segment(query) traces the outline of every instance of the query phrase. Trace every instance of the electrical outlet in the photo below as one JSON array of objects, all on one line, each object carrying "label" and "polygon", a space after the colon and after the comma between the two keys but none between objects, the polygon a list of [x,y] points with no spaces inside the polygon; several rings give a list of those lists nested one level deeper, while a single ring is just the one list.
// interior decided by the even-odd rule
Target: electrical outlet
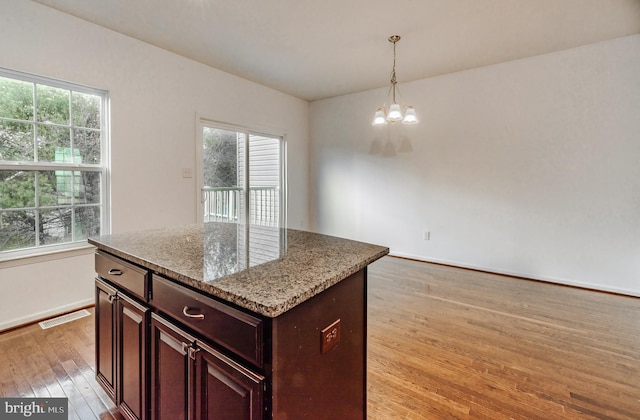
[{"label": "electrical outlet", "polygon": [[423,240],[429,241],[430,239],[430,233],[429,231],[425,231],[424,233],[423,231]]},{"label": "electrical outlet", "polygon": [[182,177],[185,178],[192,178],[193,176],[192,169],[190,168],[183,168],[182,171]]},{"label": "electrical outlet", "polygon": [[340,340],[340,319],[338,319],[332,323],[332,324],[325,328],[321,332],[321,353],[324,353],[334,347]]}]

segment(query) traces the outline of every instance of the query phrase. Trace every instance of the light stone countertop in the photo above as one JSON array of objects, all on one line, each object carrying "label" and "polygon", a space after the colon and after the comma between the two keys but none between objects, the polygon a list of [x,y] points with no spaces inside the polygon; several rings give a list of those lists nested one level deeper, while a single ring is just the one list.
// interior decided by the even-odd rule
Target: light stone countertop
[{"label": "light stone countertop", "polygon": [[268,317],[275,317],[309,299],[387,254],[390,250],[385,247],[319,234],[297,230],[225,223],[206,223],[202,225],[192,225],[94,237],[89,239],[90,243],[103,250],[206,293]]}]

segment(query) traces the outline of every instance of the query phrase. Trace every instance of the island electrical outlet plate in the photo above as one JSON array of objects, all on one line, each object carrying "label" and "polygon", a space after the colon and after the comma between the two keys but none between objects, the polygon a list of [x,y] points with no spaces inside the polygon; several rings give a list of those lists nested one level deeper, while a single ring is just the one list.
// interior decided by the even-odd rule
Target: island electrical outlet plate
[{"label": "island electrical outlet plate", "polygon": [[332,324],[325,328],[321,332],[321,341],[322,339],[321,348],[321,353],[325,353],[337,344],[340,340],[340,319],[338,319],[332,323]]}]

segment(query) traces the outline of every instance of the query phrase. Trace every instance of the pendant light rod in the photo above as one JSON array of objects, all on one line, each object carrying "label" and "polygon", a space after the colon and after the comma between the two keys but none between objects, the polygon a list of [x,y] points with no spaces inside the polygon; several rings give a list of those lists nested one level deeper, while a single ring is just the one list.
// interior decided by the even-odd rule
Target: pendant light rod
[{"label": "pendant light rod", "polygon": [[394,105],[396,102],[396,86],[397,82],[396,73],[396,44],[402,37],[398,35],[393,35],[388,38],[389,42],[393,43],[393,66],[391,76],[391,80],[390,80],[392,87],[392,98]]}]

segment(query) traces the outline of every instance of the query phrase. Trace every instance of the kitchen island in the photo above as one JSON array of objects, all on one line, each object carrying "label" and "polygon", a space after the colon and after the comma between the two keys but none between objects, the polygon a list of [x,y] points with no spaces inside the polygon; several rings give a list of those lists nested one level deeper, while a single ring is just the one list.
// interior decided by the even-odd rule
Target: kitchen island
[{"label": "kitchen island", "polygon": [[388,253],[388,248],[334,237],[296,230],[224,223],[208,223],[125,234],[107,235],[88,239],[96,248],[96,369],[98,381],[114,400],[125,417],[135,419],[299,419],[362,419],[366,417],[366,266]]}]

